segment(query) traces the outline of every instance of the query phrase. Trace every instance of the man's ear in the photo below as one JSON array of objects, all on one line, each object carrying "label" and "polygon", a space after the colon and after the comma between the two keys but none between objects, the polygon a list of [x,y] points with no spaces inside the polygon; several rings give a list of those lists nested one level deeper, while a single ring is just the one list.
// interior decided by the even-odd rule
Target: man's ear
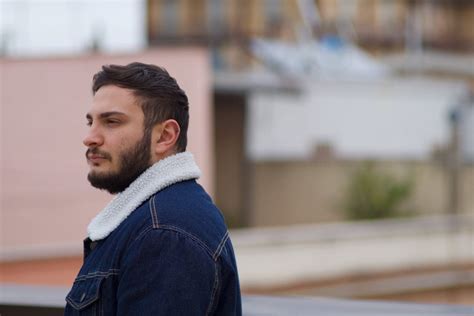
[{"label": "man's ear", "polygon": [[161,159],[165,157],[174,152],[176,143],[180,134],[180,127],[176,120],[170,119],[156,125],[153,129],[151,137],[152,141],[152,153],[156,158]]}]

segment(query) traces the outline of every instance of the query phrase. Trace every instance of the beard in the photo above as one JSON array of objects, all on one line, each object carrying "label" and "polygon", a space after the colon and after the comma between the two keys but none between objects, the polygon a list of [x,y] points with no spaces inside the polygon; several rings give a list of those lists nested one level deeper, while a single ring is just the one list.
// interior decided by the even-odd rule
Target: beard
[{"label": "beard", "polygon": [[[103,190],[105,190],[112,194],[116,194],[123,191],[139,176],[147,169],[150,167],[150,147],[151,135],[145,136],[144,138],[131,148],[121,153],[119,157],[119,170],[115,172],[101,173],[91,171],[88,175],[88,180],[93,187]],[[107,153],[102,153],[96,148],[89,148],[86,153],[86,156],[94,153],[101,154],[111,162],[112,157]]]}]

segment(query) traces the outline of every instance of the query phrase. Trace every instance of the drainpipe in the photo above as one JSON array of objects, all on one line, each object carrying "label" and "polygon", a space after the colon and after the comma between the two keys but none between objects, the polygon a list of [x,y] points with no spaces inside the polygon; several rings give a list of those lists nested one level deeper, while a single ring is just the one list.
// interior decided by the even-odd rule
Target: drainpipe
[{"label": "drainpipe", "polygon": [[461,165],[460,146],[460,111],[459,107],[454,107],[449,114],[450,128],[450,140],[449,147],[448,158],[449,190],[449,199],[448,210],[451,215],[455,215],[459,213],[459,182]]}]

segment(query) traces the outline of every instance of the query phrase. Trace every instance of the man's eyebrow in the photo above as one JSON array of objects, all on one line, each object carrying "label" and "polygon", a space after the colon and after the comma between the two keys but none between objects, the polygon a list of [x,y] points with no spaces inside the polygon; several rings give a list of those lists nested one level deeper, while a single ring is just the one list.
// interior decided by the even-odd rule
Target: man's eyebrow
[{"label": "man's eyebrow", "polygon": [[[104,112],[99,115],[99,118],[103,119],[114,115],[125,116],[126,116],[126,114],[122,112],[116,111],[110,111],[108,112]],[[86,119],[91,120],[92,120],[92,115],[89,113],[86,114]]]}]

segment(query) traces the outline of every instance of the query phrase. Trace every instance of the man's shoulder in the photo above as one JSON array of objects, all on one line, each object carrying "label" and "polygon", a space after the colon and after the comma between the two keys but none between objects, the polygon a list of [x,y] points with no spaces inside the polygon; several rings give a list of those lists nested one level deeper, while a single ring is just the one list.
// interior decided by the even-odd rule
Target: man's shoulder
[{"label": "man's shoulder", "polygon": [[222,214],[202,187],[194,180],[187,180],[169,186],[153,195],[135,211],[135,215],[148,217],[150,222],[154,229],[165,230],[171,230],[194,239],[195,241],[203,244],[211,251],[215,251],[226,237],[227,233],[227,228]]}]

